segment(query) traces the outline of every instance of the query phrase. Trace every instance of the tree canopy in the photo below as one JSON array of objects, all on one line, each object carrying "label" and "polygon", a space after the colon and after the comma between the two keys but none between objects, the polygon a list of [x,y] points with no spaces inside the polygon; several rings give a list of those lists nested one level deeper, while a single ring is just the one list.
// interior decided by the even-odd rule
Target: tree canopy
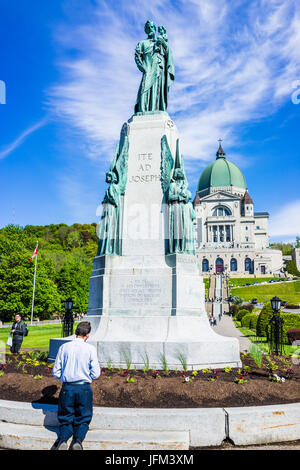
[{"label": "tree canopy", "polygon": [[38,253],[34,310],[34,316],[43,319],[51,318],[54,313],[60,313],[64,311],[63,301],[68,297],[72,297],[74,301],[74,306],[78,311],[85,312],[88,305],[88,284],[92,269],[93,259],[97,250],[97,244],[96,223],[92,224],[74,224],[70,226],[63,224],[53,224],[45,226],[34,226],[28,225],[24,227],[13,225],[0,229],[0,320],[5,321],[11,321],[16,313],[20,313],[25,316],[30,317],[31,312],[34,270],[34,260],[29,262],[37,243],[39,247]]}]

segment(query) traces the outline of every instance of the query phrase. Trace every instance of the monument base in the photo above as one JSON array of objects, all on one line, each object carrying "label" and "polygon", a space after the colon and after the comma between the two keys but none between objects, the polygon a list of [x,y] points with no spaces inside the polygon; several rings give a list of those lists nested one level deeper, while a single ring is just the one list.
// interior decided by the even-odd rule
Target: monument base
[{"label": "monument base", "polygon": [[[91,322],[92,330],[88,342],[96,346],[99,362],[102,367],[112,366],[113,367],[163,370],[166,366],[171,370],[194,370],[206,368],[241,367],[239,342],[237,338],[224,337],[214,332],[209,323],[205,309],[204,286],[195,255],[172,255],[152,257],[144,256],[101,256],[95,258],[93,271],[90,280],[90,294],[87,320]],[[60,344],[73,338],[51,339],[49,357],[53,359]]]}]

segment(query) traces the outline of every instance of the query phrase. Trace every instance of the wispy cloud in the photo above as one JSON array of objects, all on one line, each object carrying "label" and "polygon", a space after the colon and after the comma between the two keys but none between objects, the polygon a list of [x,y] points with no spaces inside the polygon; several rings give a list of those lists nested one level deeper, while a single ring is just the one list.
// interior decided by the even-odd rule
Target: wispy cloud
[{"label": "wispy cloud", "polygon": [[0,150],[0,159],[2,159],[6,157],[10,154],[22,144],[29,135],[33,133],[37,130],[42,127],[48,122],[48,118],[42,118],[44,119],[40,120],[36,123],[21,133],[12,143],[7,146],[2,150]]},{"label": "wispy cloud", "polygon": [[48,91],[48,103],[55,115],[65,120],[80,132],[92,150],[86,154],[89,158],[110,159],[122,125],[132,114],[141,75],[134,62],[133,53],[137,42],[144,38],[143,24],[148,18],[166,26],[175,61],[176,79],[170,91],[168,111],[175,119],[182,141],[182,150],[186,160],[210,161],[216,150],[217,138],[222,137],[225,141],[225,148],[232,147],[235,154],[239,154],[241,141],[240,126],[272,114],[291,97],[293,81],[300,77],[300,3],[296,0],[260,0],[231,2],[227,0],[188,0],[176,2],[169,0],[138,0],[110,2],[103,0],[97,0],[91,17],[85,18],[79,25],[62,25],[57,32],[57,40],[63,51],[59,64],[63,72],[63,78]]}]

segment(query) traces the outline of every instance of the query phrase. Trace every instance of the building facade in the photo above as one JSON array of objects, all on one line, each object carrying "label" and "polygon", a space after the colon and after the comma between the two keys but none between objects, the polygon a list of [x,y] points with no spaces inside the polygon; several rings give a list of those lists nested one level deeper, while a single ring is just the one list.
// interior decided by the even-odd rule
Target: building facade
[{"label": "building facade", "polygon": [[244,175],[235,164],[227,160],[225,153],[220,143],[216,156],[216,160],[207,166],[201,174],[196,195],[193,203],[196,215],[195,222],[195,244],[196,254],[203,274],[226,272],[231,275],[254,274],[258,276],[265,275],[282,275],[283,269],[282,251],[269,248],[268,222],[269,218],[269,212],[255,212],[253,201],[248,192]]},{"label": "building facade", "polygon": [[298,271],[300,271],[300,248],[294,248],[293,252],[292,253],[292,259],[296,264],[296,268],[297,266]]}]

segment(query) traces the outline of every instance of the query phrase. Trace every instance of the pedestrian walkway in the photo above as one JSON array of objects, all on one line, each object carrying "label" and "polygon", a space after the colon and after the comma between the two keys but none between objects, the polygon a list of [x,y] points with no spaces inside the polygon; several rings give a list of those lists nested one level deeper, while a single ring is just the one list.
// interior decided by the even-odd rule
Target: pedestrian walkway
[{"label": "pedestrian walkway", "polygon": [[217,325],[213,327],[214,331],[218,334],[229,337],[235,337],[239,340],[240,346],[240,352],[249,351],[251,343],[251,341],[241,333],[238,329],[234,324],[232,319],[231,316],[227,315],[222,315],[222,319],[221,320]]},{"label": "pedestrian walkway", "polygon": [[[213,276],[214,294],[214,301],[212,305],[212,310],[213,314],[217,321],[217,325],[212,326],[213,330],[218,334],[229,337],[235,337],[240,341],[240,352],[249,351],[251,342],[248,338],[243,335],[235,325],[230,315],[226,314],[229,309],[228,302],[224,301],[223,294],[227,287],[225,279],[223,279],[221,275]],[[219,299],[219,301],[215,300]]]}]

